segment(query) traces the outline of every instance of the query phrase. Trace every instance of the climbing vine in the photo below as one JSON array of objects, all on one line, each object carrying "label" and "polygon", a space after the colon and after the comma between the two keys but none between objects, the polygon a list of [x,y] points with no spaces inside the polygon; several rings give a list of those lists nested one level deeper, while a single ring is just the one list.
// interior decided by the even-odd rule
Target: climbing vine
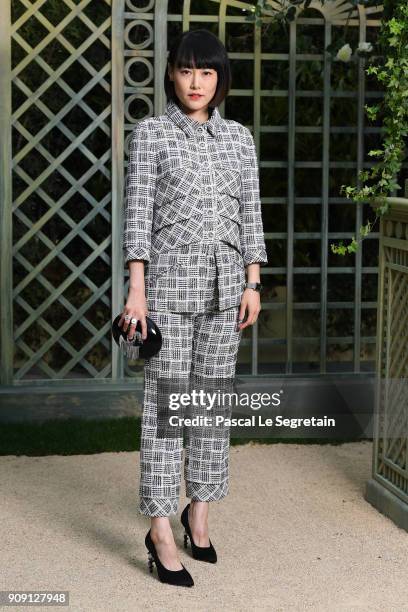
[{"label": "climbing vine", "polygon": [[[382,143],[380,148],[369,150],[368,155],[378,160],[370,169],[359,171],[357,185],[342,185],[339,192],[355,202],[373,203],[375,218],[360,227],[358,240],[354,234],[349,245],[345,245],[341,240],[338,245],[331,243],[332,253],[343,255],[356,251],[360,242],[368,235],[381,215],[385,214],[389,209],[388,197],[401,187],[397,181],[403,162],[406,157],[406,139],[408,131],[408,3],[403,1],[385,0],[383,4],[384,12],[378,38],[379,54],[374,54],[371,43],[360,42],[355,54],[347,41],[347,29],[350,16],[358,5],[369,6],[378,6],[377,0],[348,0],[350,7],[343,35],[341,41],[328,46],[325,50],[334,60],[348,62],[359,57],[366,57],[368,65],[365,70],[368,75],[374,75],[384,91],[384,96],[378,104],[364,107],[370,122],[382,117]],[[246,19],[261,27],[264,15],[270,16],[285,26],[296,18],[297,13],[310,7],[312,0],[276,0],[273,6],[266,0],[257,0]],[[319,0],[321,5],[333,0]]]}]

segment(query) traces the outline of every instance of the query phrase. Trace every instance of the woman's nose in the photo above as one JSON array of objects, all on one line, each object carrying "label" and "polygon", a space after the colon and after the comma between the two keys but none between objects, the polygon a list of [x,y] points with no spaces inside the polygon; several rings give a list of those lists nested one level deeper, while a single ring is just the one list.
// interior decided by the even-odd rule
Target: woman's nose
[{"label": "woman's nose", "polygon": [[198,88],[198,87],[200,84],[200,79],[199,75],[193,75],[191,84],[194,88]]}]

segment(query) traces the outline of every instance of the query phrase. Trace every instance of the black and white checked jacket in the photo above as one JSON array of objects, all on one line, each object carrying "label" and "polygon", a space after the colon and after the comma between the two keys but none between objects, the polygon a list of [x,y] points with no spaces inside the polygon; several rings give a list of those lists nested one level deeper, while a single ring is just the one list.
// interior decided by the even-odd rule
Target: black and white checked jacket
[{"label": "black and white checked jacket", "polygon": [[203,124],[187,116],[176,103],[169,100],[163,115],[143,119],[137,123],[130,137],[123,232],[123,245],[125,264],[130,260],[144,260],[148,308],[191,311],[199,306],[197,278],[199,274],[198,265],[205,266],[204,255],[200,258],[200,244],[213,244],[218,254],[217,258],[220,310],[240,304],[245,278],[244,266],[256,262],[266,266],[267,261],[261,212],[257,156],[254,141],[250,130],[235,120],[222,118],[217,107],[210,108],[210,118]]}]

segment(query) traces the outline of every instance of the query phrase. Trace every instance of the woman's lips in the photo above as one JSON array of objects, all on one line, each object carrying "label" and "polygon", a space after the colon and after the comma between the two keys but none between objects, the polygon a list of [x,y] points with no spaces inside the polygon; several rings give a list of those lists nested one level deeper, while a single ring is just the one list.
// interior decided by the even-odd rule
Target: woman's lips
[{"label": "woman's lips", "polygon": [[193,99],[198,99],[203,96],[199,94],[189,94],[189,97]]}]

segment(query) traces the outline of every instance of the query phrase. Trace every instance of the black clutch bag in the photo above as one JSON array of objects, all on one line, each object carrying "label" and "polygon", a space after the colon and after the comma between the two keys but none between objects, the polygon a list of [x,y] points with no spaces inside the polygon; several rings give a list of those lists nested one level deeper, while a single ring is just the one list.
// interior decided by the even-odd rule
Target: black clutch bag
[{"label": "black clutch bag", "polygon": [[129,341],[127,334],[118,324],[123,314],[119,314],[114,320],[112,324],[112,334],[115,341],[128,359],[144,359],[149,358],[157,354],[161,348],[162,344],[162,335],[160,330],[154,321],[150,317],[146,316],[147,332],[147,338],[143,341],[142,336],[141,321],[137,321],[134,337]]}]

